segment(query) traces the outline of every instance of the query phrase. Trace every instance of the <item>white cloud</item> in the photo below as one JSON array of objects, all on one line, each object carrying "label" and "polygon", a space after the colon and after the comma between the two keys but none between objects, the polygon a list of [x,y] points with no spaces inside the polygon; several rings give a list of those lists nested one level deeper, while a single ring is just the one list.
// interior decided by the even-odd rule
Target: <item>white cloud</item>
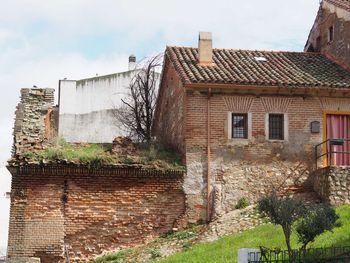
[{"label": "white cloud", "polygon": [[[240,1],[236,0],[199,1],[189,0],[168,1],[164,0],[50,0],[2,0],[1,5],[0,28],[0,86],[1,90],[0,105],[0,163],[3,164],[9,156],[12,142],[12,130],[15,107],[19,100],[20,88],[36,86],[57,88],[58,80],[66,77],[76,79],[126,70],[128,52],[145,55],[163,50],[166,45],[196,45],[198,31],[213,31],[214,47],[266,49],[301,49],[307,37],[318,8],[318,0],[269,0],[265,1],[257,0]],[[110,51],[101,50],[94,59],[89,58],[88,54],[80,49],[82,44],[81,36],[94,38],[94,36],[112,36],[114,40]],[[6,171],[0,170],[0,183],[8,190],[10,177]],[[0,240],[7,240],[3,235],[7,230],[0,230]],[[0,213],[5,215],[8,208],[1,206]]]}]

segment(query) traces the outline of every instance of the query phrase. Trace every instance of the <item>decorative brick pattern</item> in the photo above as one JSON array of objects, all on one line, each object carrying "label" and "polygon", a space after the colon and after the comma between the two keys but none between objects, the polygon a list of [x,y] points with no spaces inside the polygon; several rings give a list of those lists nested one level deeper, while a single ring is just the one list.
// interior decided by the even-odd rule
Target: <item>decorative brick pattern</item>
[{"label": "decorative brick pattern", "polygon": [[229,96],[231,97],[225,96],[227,97],[223,97],[226,107],[227,111],[234,112],[238,112],[236,113],[243,112],[249,112],[251,105],[253,101],[253,97],[245,96]]},{"label": "decorative brick pattern", "polygon": [[339,98],[320,98],[320,101],[322,109],[326,111],[340,111],[338,110],[342,109],[342,111],[350,112],[350,108],[349,99],[343,98],[345,99]]},{"label": "decorative brick pattern", "polygon": [[288,97],[262,97],[261,100],[263,106],[266,112],[284,112],[282,113],[288,112],[289,105],[290,105],[293,99]]}]

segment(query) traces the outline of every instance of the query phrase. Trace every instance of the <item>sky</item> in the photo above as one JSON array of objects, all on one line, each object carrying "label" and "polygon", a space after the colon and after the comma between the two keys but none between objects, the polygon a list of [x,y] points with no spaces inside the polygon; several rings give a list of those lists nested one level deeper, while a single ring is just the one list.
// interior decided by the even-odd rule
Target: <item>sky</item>
[{"label": "sky", "polygon": [[0,255],[7,243],[7,234],[9,206],[9,200],[3,197],[5,192],[10,190],[10,176],[5,167],[6,161],[10,156],[15,107],[19,101],[20,89],[36,86],[43,88],[48,87],[57,89],[59,78],[77,79],[119,72],[127,70],[129,54],[135,54],[138,59],[154,55],[165,50],[166,45],[189,46],[197,46],[199,31],[208,31],[213,33],[213,47],[220,48],[302,51],[317,12],[320,0],[247,0],[243,1],[233,0],[179,0],[173,1],[163,0],[1,0],[0,31],[0,86],[2,91],[0,98],[0,240]]}]

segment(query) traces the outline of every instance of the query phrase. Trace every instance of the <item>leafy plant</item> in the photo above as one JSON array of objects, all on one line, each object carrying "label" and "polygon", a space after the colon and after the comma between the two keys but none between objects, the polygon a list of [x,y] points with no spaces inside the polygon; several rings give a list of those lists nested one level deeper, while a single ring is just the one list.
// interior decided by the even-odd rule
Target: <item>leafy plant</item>
[{"label": "leafy plant", "polygon": [[285,240],[287,247],[290,260],[293,262],[293,253],[290,240],[291,235],[292,231],[292,227],[293,223],[297,221],[301,217],[305,210],[303,205],[301,202],[291,198],[292,197],[279,197],[275,194],[270,195],[270,196],[260,199],[258,203],[258,210],[262,213],[269,217],[273,224],[281,225],[284,234]]},{"label": "leafy plant", "polygon": [[164,235],[162,237],[166,239],[173,239],[182,240],[189,239],[198,235],[198,230],[200,227],[200,225],[194,224],[190,224],[188,228],[180,231],[176,231],[172,230],[168,232]]},{"label": "leafy plant", "polygon": [[162,256],[160,251],[158,249],[154,248],[150,250],[151,258],[154,259],[158,258]]},{"label": "leafy plant", "polygon": [[187,242],[183,244],[183,250],[186,251],[190,249],[191,249],[192,245],[191,243]]},{"label": "leafy plant", "polygon": [[109,262],[116,263],[124,263],[125,261],[124,259],[127,254],[130,250],[123,250],[125,251],[121,251],[114,253],[112,253],[108,255],[103,256],[93,260],[94,261],[89,261],[92,263],[105,263]]},{"label": "leafy plant", "polygon": [[315,204],[309,208],[301,219],[297,222],[296,227],[296,231],[298,236],[299,242],[303,244],[301,248],[305,251],[307,244],[314,241],[317,236],[321,235],[324,231],[329,230],[336,226],[336,222],[339,217],[336,213],[334,208],[327,204]]},{"label": "leafy plant", "polygon": [[250,204],[249,200],[245,197],[243,197],[239,199],[237,205],[234,207],[237,209],[242,209],[248,207]]}]

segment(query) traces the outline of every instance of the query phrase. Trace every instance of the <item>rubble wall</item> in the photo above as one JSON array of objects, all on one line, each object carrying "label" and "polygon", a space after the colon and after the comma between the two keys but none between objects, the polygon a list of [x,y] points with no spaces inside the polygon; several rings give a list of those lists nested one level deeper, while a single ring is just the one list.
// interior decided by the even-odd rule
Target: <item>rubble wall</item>
[{"label": "rubble wall", "polygon": [[331,167],[324,168],[316,171],[314,179],[314,190],[325,202],[329,202],[333,205],[339,205],[346,204],[350,203],[350,168],[343,166],[329,166]]},{"label": "rubble wall", "polygon": [[17,106],[15,114],[15,122],[13,134],[14,136],[14,142],[13,155],[18,156],[25,152],[37,149],[41,149],[45,140],[55,137],[57,134],[57,111],[53,104],[54,104],[54,89],[21,89],[21,97],[20,102]]},{"label": "rubble wall", "polygon": [[9,168],[13,176],[12,185],[8,253],[8,257],[35,257],[40,258],[42,263],[66,262],[68,252],[71,262],[84,262],[104,252],[134,246],[149,240],[172,229],[175,222],[184,212],[185,197],[182,190],[182,183],[183,175],[179,172],[166,172],[135,169],[108,168],[92,169],[85,167],[63,165],[59,166],[45,166],[33,165]]}]

